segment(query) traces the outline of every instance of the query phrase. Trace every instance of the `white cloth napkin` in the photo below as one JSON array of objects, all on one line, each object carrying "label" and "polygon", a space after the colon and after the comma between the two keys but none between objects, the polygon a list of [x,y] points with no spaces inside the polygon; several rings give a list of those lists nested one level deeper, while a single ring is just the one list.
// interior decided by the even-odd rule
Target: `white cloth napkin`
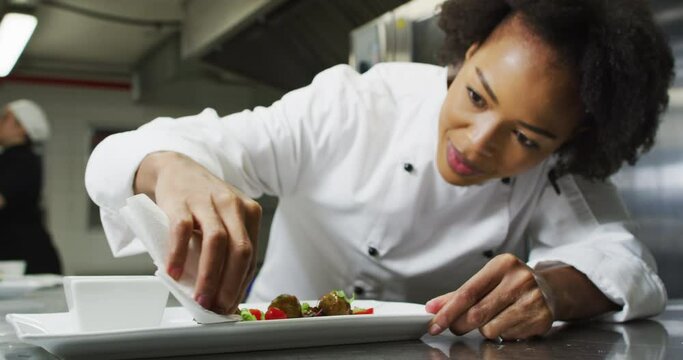
[{"label": "white cloth napkin", "polygon": [[169,290],[182,305],[186,309],[193,315],[196,322],[204,324],[236,321],[240,319],[240,315],[220,315],[204,308],[195,301],[193,297],[197,275],[199,255],[199,249],[191,241],[182,277],[177,282],[166,273],[166,260],[168,256],[170,239],[169,220],[167,216],[150,198],[143,194],[138,194],[127,199],[127,205],[120,210],[122,216],[135,235],[144,245],[157,267],[156,276],[160,278]]}]

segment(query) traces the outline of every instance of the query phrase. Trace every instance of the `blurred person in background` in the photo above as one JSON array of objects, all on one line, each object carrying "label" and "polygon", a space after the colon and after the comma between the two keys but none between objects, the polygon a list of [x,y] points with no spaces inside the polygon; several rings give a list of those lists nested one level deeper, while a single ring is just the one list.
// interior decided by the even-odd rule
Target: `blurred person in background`
[{"label": "blurred person in background", "polygon": [[62,273],[61,264],[56,250],[44,225],[43,210],[40,203],[43,182],[42,159],[34,150],[34,146],[47,140],[50,135],[50,128],[44,112],[35,102],[23,99],[14,101],[6,105],[0,118],[0,188],[0,260],[26,260],[26,273]]}]

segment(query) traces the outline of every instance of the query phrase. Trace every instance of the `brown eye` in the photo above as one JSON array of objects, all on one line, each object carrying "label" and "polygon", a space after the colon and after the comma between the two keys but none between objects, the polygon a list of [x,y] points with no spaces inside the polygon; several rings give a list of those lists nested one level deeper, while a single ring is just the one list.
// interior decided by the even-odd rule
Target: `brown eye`
[{"label": "brown eye", "polygon": [[467,89],[468,95],[471,102],[474,106],[480,109],[484,108],[486,106],[486,102],[485,99],[470,87],[469,86],[465,89]]},{"label": "brown eye", "polygon": [[516,129],[512,131],[513,135],[516,137],[518,142],[523,146],[530,149],[538,149],[539,147],[538,143],[537,143],[529,138],[521,132],[520,131]]}]

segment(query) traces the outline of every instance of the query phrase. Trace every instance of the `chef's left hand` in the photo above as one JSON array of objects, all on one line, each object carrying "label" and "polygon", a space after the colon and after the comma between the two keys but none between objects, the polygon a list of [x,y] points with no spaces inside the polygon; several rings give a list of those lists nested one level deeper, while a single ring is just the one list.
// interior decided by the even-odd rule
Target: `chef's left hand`
[{"label": "chef's left hand", "polygon": [[549,290],[542,278],[535,276],[534,270],[512,254],[502,254],[489,261],[484,267],[457,290],[430,300],[426,305],[426,310],[435,315],[430,325],[429,333],[435,335],[448,328],[456,335],[461,335],[477,328],[483,336],[489,339],[502,339],[506,340],[525,339],[546,333],[551,327],[554,320],[551,299],[547,299]]}]

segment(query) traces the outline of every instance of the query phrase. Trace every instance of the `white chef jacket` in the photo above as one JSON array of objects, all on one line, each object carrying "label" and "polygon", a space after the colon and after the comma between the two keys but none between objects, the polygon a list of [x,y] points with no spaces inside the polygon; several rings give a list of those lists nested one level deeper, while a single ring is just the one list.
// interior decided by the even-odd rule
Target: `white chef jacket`
[{"label": "white chef jacket", "polygon": [[133,178],[140,161],[152,151],[174,151],[185,154],[253,198],[265,193],[279,197],[263,267],[255,280],[248,301],[268,301],[280,293],[289,293],[312,300],[335,288],[360,293],[367,298],[421,302],[453,290],[482,268],[492,254],[528,249],[530,266],[542,261],[561,261],[578,269],[622,309],[604,317],[618,321],[660,313],[667,299],[652,256],[628,230],[627,216],[612,183],[589,182],[569,175],[557,180],[562,193],[558,195],[548,181],[549,160],[505,183],[497,179],[466,187],[450,185],[440,176],[435,163],[439,111],[447,91],[447,69],[423,64],[391,63],[376,65],[362,76],[344,64],[319,73],[310,85],[289,93],[269,107],[260,107],[220,118],[211,108],[197,115],[177,119],[159,118],[134,131],[109,136],[93,152],[86,171],[86,186],[91,197],[100,207],[103,226],[115,257],[145,251],[117,212],[132,193]]}]

